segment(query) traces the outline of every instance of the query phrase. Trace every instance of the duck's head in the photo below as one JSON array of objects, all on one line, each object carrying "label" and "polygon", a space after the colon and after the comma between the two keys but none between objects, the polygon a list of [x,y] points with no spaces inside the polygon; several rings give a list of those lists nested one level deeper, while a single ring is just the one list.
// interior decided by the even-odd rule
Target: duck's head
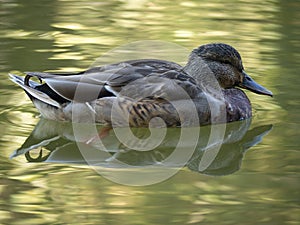
[{"label": "duck's head", "polygon": [[272,92],[262,86],[253,80],[244,70],[241,57],[238,51],[230,45],[221,43],[215,43],[203,45],[193,50],[190,56],[188,64],[196,58],[200,57],[200,58],[209,68],[214,74],[219,83],[222,88],[232,88],[237,86],[243,88],[247,89],[255,93],[264,95],[273,96]]}]

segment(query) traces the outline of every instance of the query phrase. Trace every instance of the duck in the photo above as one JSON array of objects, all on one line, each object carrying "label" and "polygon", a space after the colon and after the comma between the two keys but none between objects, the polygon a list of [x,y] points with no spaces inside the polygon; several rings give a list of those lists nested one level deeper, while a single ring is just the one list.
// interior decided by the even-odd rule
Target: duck
[{"label": "duck", "polygon": [[71,73],[25,72],[25,77],[9,73],[10,79],[24,90],[42,116],[47,119],[59,121],[69,121],[81,123],[87,123],[91,122],[116,126],[144,127],[151,126],[162,126],[172,127],[206,125],[244,120],[252,117],[252,110],[250,101],[242,89],[246,89],[257,94],[273,96],[272,92],[256,82],[245,72],[240,53],[233,46],[223,43],[208,43],[200,46],[192,50],[184,67],[174,62],[157,59],[139,59],[93,67],[81,72]]}]

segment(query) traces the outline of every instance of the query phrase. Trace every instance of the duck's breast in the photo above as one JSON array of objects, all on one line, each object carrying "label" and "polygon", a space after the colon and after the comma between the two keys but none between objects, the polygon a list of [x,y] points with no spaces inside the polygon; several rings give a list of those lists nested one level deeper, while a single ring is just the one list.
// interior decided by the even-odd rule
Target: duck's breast
[{"label": "duck's breast", "polygon": [[225,89],[223,93],[224,93],[227,115],[227,122],[237,121],[246,119],[251,117],[252,115],[251,104],[248,98],[245,93],[241,90],[236,88],[232,88],[230,89]]}]

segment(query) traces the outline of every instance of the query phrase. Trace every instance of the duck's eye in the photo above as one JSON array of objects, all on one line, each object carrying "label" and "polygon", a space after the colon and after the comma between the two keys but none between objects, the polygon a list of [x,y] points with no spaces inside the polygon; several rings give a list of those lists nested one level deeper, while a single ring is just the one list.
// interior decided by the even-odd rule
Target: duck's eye
[{"label": "duck's eye", "polygon": [[223,63],[232,65],[231,61],[225,59],[224,61],[223,59]]}]

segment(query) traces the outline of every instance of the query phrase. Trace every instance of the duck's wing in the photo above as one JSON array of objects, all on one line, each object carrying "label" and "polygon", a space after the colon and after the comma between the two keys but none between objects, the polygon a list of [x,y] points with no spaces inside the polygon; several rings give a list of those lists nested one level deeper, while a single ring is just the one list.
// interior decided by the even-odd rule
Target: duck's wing
[{"label": "duck's wing", "polygon": [[29,81],[29,85],[26,85],[25,82],[24,77],[21,77],[14,74],[9,74],[11,81],[12,81],[21,87],[29,96],[32,100],[34,99],[38,99],[43,102],[47,104],[55,107],[60,108],[59,100],[58,102],[55,98],[51,98],[50,96],[43,92],[35,88],[41,86],[39,83],[33,81]]},{"label": "duck's wing", "polygon": [[136,100],[153,99],[163,99],[169,101],[175,101],[185,99],[193,99],[197,97],[202,92],[195,80],[191,77],[185,74],[183,71],[170,70],[166,72],[161,74],[153,73],[143,77],[135,80],[122,87],[121,91],[119,93],[120,96],[125,96]]},{"label": "duck's wing", "polygon": [[[85,102],[94,100],[101,97],[116,95],[118,93],[109,88],[108,83],[113,83],[114,79],[119,79],[118,84],[123,85],[133,80],[143,77],[142,75],[135,72],[133,68],[127,68],[123,69],[119,68],[114,68],[114,69],[102,71],[99,72],[94,70],[90,71],[89,70],[81,73],[75,74],[55,74],[35,72],[26,72],[27,77],[36,77],[43,81],[51,90],[60,96],[70,101],[75,100],[81,102]],[[126,70],[126,73],[123,71]]]},{"label": "duck's wing", "polygon": [[[135,60],[99,67],[95,67],[79,73],[58,74],[35,72],[26,72],[27,78],[36,77],[45,82],[46,85],[57,94],[67,100],[75,100],[81,102],[91,101],[101,97],[112,96],[117,96],[124,86],[134,81],[148,76],[152,74],[159,75],[164,73],[172,69],[175,70],[180,70],[181,66],[175,63],[161,60],[154,60],[150,59],[148,60]],[[29,87],[30,83],[28,83]]]}]

